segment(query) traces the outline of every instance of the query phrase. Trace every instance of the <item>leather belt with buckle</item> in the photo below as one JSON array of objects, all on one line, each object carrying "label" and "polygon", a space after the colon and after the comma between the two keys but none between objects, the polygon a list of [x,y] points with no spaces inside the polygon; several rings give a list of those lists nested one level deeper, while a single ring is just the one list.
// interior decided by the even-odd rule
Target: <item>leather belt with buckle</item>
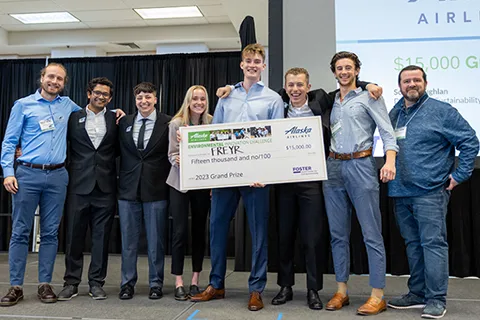
[{"label": "leather belt with buckle", "polygon": [[53,170],[61,168],[65,166],[65,163],[55,164],[34,164],[26,162],[20,161],[18,161],[18,164],[24,166],[26,166],[32,168],[46,170]]},{"label": "leather belt with buckle", "polygon": [[329,157],[334,159],[341,160],[349,160],[367,157],[372,155],[372,148],[369,148],[371,149],[350,153],[337,153],[331,152],[329,153]]}]

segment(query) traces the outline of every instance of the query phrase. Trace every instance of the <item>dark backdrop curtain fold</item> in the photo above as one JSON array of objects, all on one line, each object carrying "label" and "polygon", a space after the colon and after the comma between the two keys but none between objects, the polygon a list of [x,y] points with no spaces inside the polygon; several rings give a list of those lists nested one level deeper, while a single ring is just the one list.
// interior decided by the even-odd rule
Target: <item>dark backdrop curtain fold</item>
[{"label": "dark backdrop curtain fold", "polygon": [[[105,76],[113,81],[116,90],[109,108],[122,108],[127,114],[135,112],[133,87],[141,81],[152,81],[159,89],[159,107],[162,112],[172,115],[178,110],[188,87],[194,84],[202,84],[207,88],[210,100],[210,111],[213,112],[217,100],[215,93],[217,87],[227,84],[234,84],[243,78],[239,65],[240,59],[240,52],[224,52],[220,53],[180,54],[157,56],[136,56],[60,59],[51,59],[66,66],[70,78],[64,93],[70,97],[81,106],[86,106],[86,83],[93,77]],[[480,276],[480,176],[480,169],[475,169],[472,178],[455,189],[452,194],[447,219],[450,250],[450,274],[454,276]],[[15,100],[33,93],[38,86],[39,72],[45,64],[45,59],[30,59],[26,60],[0,60],[0,87],[2,91],[0,95],[0,138],[3,139],[10,111]],[[387,272],[395,275],[408,274],[408,266],[405,254],[405,248],[394,219],[391,200],[387,196],[386,186],[382,184],[380,195],[383,220],[383,233],[387,254]],[[251,259],[251,242],[245,216],[241,205],[238,214],[233,222],[229,236],[228,255],[235,256],[235,267],[238,271],[249,270]],[[351,272],[358,274],[368,274],[367,258],[358,221],[353,216],[351,239]],[[11,198],[1,186],[0,197],[0,251],[7,251],[11,230]],[[277,265],[276,216],[273,198],[269,227],[269,271],[276,271]],[[121,247],[118,219],[115,219],[109,249],[111,253],[120,253]],[[297,272],[304,272],[303,255],[298,240],[295,262]],[[59,251],[64,251],[65,227],[62,223],[59,234]],[[333,273],[333,266],[331,255],[327,249],[325,260],[329,262],[325,266],[326,271]],[[328,232],[325,232],[324,245],[329,248]],[[145,240],[142,239],[142,248],[145,253]]]}]

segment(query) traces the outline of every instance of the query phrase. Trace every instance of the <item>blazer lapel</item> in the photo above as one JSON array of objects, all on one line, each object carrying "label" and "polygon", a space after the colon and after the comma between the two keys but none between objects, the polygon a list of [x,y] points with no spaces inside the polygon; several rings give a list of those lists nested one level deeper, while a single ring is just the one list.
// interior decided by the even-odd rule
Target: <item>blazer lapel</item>
[{"label": "blazer lapel", "polygon": [[136,112],[135,114],[127,116],[125,120],[126,124],[125,129],[124,127],[126,139],[129,147],[133,150],[135,150],[140,153],[137,148],[134,142],[133,137],[133,128],[135,119],[137,115]]},{"label": "blazer lapel", "polygon": [[79,133],[83,139],[88,145],[90,147],[94,149],[94,146],[90,138],[86,129],[86,121],[87,119],[86,108],[84,108],[75,113],[74,113],[77,117],[78,118],[77,123],[77,128]]},{"label": "blazer lapel", "polygon": [[165,132],[169,125],[165,125],[165,119],[160,112],[157,111],[157,118],[155,122],[152,134],[146,147],[143,151],[143,155],[145,155],[152,150],[155,146],[160,140],[160,139]]},{"label": "blazer lapel", "polygon": [[328,112],[324,112],[321,107],[318,101],[314,100],[308,102],[308,104],[310,108],[315,116],[321,116],[322,120],[322,125],[328,129],[330,125],[330,115]]},{"label": "blazer lapel", "polygon": [[99,147],[102,145],[107,137],[107,136],[112,129],[112,125],[113,121],[111,121],[111,118],[115,115],[111,111],[107,109],[104,116],[105,120],[106,127],[106,131],[104,136],[100,144],[99,143]]}]

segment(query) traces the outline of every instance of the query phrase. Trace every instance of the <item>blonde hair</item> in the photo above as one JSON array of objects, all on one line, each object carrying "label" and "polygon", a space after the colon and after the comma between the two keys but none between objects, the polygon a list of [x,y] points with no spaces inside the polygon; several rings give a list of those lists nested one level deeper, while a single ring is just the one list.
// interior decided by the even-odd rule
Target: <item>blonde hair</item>
[{"label": "blonde hair", "polygon": [[172,122],[176,119],[180,119],[180,125],[190,125],[190,106],[193,96],[193,92],[198,89],[203,90],[206,96],[206,107],[205,111],[201,114],[201,124],[210,124],[213,118],[208,112],[209,104],[207,91],[205,87],[200,85],[193,85],[186,92],[184,100],[180,109],[171,120]]},{"label": "blonde hair", "polygon": [[257,44],[250,44],[245,47],[242,51],[242,60],[248,55],[252,55],[259,54],[262,58],[264,63],[265,61],[265,51],[264,47],[260,44],[256,43]]}]

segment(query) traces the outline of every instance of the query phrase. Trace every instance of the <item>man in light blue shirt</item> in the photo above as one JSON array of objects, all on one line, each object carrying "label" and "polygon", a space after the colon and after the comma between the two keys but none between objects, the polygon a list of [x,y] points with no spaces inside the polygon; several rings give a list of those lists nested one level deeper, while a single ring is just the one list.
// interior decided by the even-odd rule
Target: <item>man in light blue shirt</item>
[{"label": "man in light blue shirt", "polygon": [[[210,240],[212,269],[210,275],[210,284],[204,292],[194,296],[191,300],[197,302],[223,298],[225,293],[224,284],[226,269],[226,249],[227,239],[230,222],[235,214],[240,197],[244,200],[248,221],[252,235],[252,270],[249,279],[249,285],[250,299],[248,305],[248,310],[255,311],[264,308],[261,296],[266,284],[267,268],[267,232],[269,208],[269,188],[259,183],[255,183],[250,187],[221,188],[212,190],[212,206],[210,220]],[[240,65],[244,73],[244,81],[236,85],[228,98],[219,100],[214,114],[213,123],[245,122],[249,121],[278,119],[283,118],[284,106],[281,97],[263,84],[260,80],[261,73],[265,68],[265,50],[259,43],[246,46],[242,52],[242,61]]]},{"label": "man in light blue shirt", "polygon": [[336,96],[330,119],[331,133],[331,143],[329,157],[327,161],[328,180],[324,182],[323,187],[331,237],[331,244],[337,284],[337,291],[325,308],[332,311],[340,309],[349,303],[347,289],[350,267],[350,229],[352,209],[352,203],[360,224],[368,256],[370,279],[369,283],[372,288],[371,296],[366,303],[357,309],[359,315],[374,315],[386,310],[386,303],[383,298],[386,264],[384,243],[381,231],[381,215],[379,205],[379,186],[375,161],[372,156],[373,136],[376,127],[378,127],[386,155],[386,162],[380,172],[380,179],[385,183],[395,178],[395,157],[398,149],[383,98],[376,100],[370,98],[368,92],[356,87],[361,64],[355,53],[339,52],[332,57],[331,68],[341,88]]},{"label": "man in light blue shirt", "polygon": [[[61,64],[51,63],[41,71],[40,89],[32,95],[17,100],[12,108],[2,146],[1,163],[4,175],[4,187],[13,195],[12,232],[9,249],[10,282],[12,286],[5,297],[1,299],[0,306],[12,306],[24,297],[22,288],[28,252],[28,242],[37,206],[40,206],[40,225],[41,239],[39,255],[38,277],[39,279],[38,296],[41,301],[47,303],[56,302],[57,298],[50,285],[58,244],[58,228],[62,215],[68,181],[68,174],[65,168],[66,146],[66,135],[68,120],[71,113],[81,109],[70,98],[58,96],[64,88],[67,76],[65,67]],[[22,154],[18,159],[18,169],[14,170],[14,159],[15,149],[19,143],[22,147]]]}]

